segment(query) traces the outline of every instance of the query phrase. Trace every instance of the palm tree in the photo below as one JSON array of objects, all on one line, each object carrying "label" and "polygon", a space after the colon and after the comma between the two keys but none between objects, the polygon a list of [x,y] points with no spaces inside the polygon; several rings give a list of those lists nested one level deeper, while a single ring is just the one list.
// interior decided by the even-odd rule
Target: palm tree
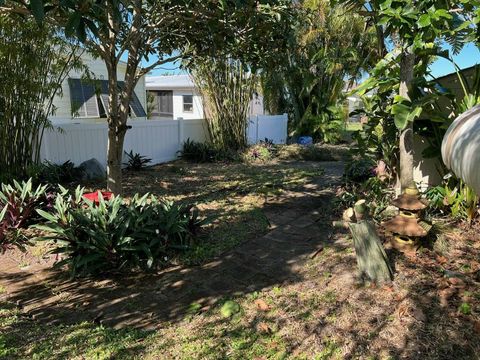
[{"label": "palm tree", "polygon": [[376,30],[369,26],[361,15],[341,5],[336,1],[320,0],[305,0],[300,3],[299,16],[294,30],[290,36],[290,45],[280,71],[276,68],[264,72],[262,81],[266,103],[271,112],[288,111],[291,115],[291,127],[294,133],[310,133],[325,140],[329,140],[329,132],[334,131],[335,125],[342,116],[343,110],[341,103],[343,90],[349,82],[361,77],[362,71],[367,69],[379,59]]}]

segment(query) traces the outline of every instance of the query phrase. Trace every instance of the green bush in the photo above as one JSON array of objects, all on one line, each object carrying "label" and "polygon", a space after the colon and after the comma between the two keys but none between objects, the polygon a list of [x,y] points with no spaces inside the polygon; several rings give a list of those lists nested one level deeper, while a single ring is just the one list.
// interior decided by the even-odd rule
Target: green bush
[{"label": "green bush", "polygon": [[201,163],[209,162],[226,161],[234,161],[238,160],[238,155],[233,151],[222,149],[216,147],[212,144],[207,142],[203,143],[194,141],[187,139],[184,143],[181,151],[179,151],[179,154],[182,159],[189,161]]},{"label": "green bush", "polygon": [[114,197],[107,201],[101,198],[98,204],[82,199],[82,190],[78,188],[74,197],[66,192],[56,197],[53,214],[41,210],[37,212],[45,219],[46,223],[35,227],[46,232],[45,236],[37,238],[37,240],[54,240],[58,245],[52,252],[62,255],[63,259],[57,266],[68,265],[73,275],[78,275],[135,268],[152,269],[162,264],[177,253],[190,247],[198,230],[208,220],[200,220],[196,211],[190,206],[185,206],[162,200],[148,194],[142,197],[137,195],[127,201],[120,197]]},{"label": "green bush", "polygon": [[366,181],[374,176],[375,176],[375,169],[376,165],[375,161],[370,158],[367,157],[359,159],[355,159],[347,163],[345,168],[344,177],[347,182],[361,183]]},{"label": "green bush", "polygon": [[70,161],[67,161],[62,164],[55,164],[48,161],[43,161],[45,162],[39,164],[33,165],[27,169],[27,175],[32,179],[35,184],[47,184],[56,186],[58,184],[64,184],[73,182],[78,181],[81,177],[81,170],[77,167]]},{"label": "green bush", "polygon": [[361,183],[355,182],[349,182],[338,192],[335,201],[337,208],[343,210],[349,207],[353,207],[356,202],[361,199],[366,199],[372,217],[377,221],[384,220],[384,211],[391,203],[394,197],[394,190],[390,188],[388,183],[375,176]]},{"label": "green bush", "polygon": [[26,182],[20,182],[14,181],[13,185],[5,184],[1,184],[0,199],[0,208],[2,208],[0,215],[0,253],[14,245],[22,248],[28,242],[26,238],[21,236],[17,236],[19,229],[25,228],[37,219],[38,215],[34,210],[47,206],[50,198],[46,192],[46,186],[40,186],[33,188],[31,179]]},{"label": "green bush", "polygon": [[277,146],[277,150],[276,157],[282,160],[294,160],[317,161],[342,161],[350,159],[349,148],[345,146],[322,144],[315,144],[310,146],[306,146],[297,144],[292,144],[290,145],[281,145]]}]

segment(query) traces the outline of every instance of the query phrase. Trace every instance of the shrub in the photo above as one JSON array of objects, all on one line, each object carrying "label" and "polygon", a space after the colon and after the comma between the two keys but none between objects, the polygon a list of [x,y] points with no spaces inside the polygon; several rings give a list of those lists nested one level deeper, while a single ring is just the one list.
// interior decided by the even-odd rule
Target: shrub
[{"label": "shrub", "polygon": [[466,220],[469,224],[479,215],[478,202],[478,197],[474,191],[462,181],[448,175],[445,178],[444,184],[428,189],[425,196],[429,202],[429,210],[433,212],[447,213],[454,219]]},{"label": "shrub", "polygon": [[73,197],[65,193],[57,197],[54,206],[54,212],[50,213],[40,210],[39,214],[46,220],[46,224],[34,226],[49,233],[37,240],[55,240],[58,245],[52,252],[65,256],[56,266],[68,265],[74,275],[139,267],[143,269],[152,269],[161,264],[177,252],[190,247],[198,230],[208,220],[200,220],[196,211],[191,207],[160,200],[153,196],[146,195],[142,197],[136,195],[128,202],[120,197],[114,197],[106,202],[102,197],[97,205],[87,200],[80,200],[82,191],[77,189],[77,194]]},{"label": "shrub", "polygon": [[125,152],[125,155],[126,153],[128,159],[127,163],[123,164],[126,165],[126,169],[128,170],[137,171],[142,170],[148,164],[152,162],[152,159],[146,157],[141,155],[138,153],[133,153],[132,149],[129,153]]},{"label": "shrub", "polygon": [[25,238],[15,236],[19,229],[25,228],[35,220],[38,216],[35,210],[42,207],[46,206],[51,198],[46,193],[46,186],[38,186],[35,190],[32,186],[32,181],[31,179],[26,182],[19,183],[14,181],[13,185],[2,184],[0,194],[0,206],[2,210],[0,214],[0,253],[14,245],[19,246],[21,249],[26,242]]},{"label": "shrub", "polygon": [[182,150],[179,153],[180,157],[185,160],[200,163],[222,161],[234,161],[238,160],[237,154],[233,151],[226,150],[215,147],[212,143],[204,143],[193,141],[188,139],[184,142]]},{"label": "shrub", "polygon": [[34,183],[39,184],[46,184],[53,185],[69,183],[76,181],[81,178],[81,170],[77,167],[70,161],[67,161],[62,164],[55,164],[45,160],[42,164],[33,165],[27,169],[27,175],[32,179]]},{"label": "shrub", "polygon": [[352,182],[361,183],[369,179],[375,175],[375,170],[376,164],[371,158],[365,157],[366,158],[356,159],[351,161],[347,163],[345,170],[344,176],[347,182]]},{"label": "shrub", "polygon": [[244,160],[248,162],[255,162],[260,161],[258,162],[263,162],[267,161],[271,159],[275,156],[274,149],[271,147],[263,143],[259,143],[248,148],[245,154],[244,155]]},{"label": "shrub", "polygon": [[337,194],[335,201],[338,208],[343,209],[353,206],[358,200],[363,199],[367,200],[368,205],[370,212],[374,219],[378,220],[383,220],[384,215],[383,212],[390,204],[394,197],[394,191],[389,186],[388,182],[383,181],[377,177],[371,177],[362,183],[351,182],[346,184]]}]

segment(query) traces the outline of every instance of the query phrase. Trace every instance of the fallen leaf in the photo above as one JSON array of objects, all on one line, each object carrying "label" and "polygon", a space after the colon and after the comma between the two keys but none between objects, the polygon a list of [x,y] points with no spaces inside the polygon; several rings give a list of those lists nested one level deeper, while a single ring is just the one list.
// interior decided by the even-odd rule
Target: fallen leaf
[{"label": "fallen leaf", "polygon": [[263,311],[269,311],[271,309],[269,305],[263,300],[261,299],[256,299],[254,303],[256,306],[258,310]]},{"label": "fallen leaf", "polygon": [[395,291],[394,290],[393,286],[389,286],[385,285],[382,289],[387,292],[391,293]]},{"label": "fallen leaf", "polygon": [[444,264],[448,262],[448,259],[446,257],[439,255],[438,254],[436,258],[437,260],[440,264]]},{"label": "fallen leaf", "polygon": [[449,283],[453,285],[458,288],[463,288],[465,287],[465,283],[462,279],[454,277],[448,279]]},{"label": "fallen leaf", "polygon": [[240,312],[240,305],[234,301],[230,300],[227,300],[222,306],[220,310],[221,315],[225,318],[226,318],[230,317],[239,312]]},{"label": "fallen leaf", "polygon": [[257,331],[261,333],[264,333],[268,334],[272,332],[272,330],[269,326],[269,325],[263,322],[260,322],[257,326]]}]

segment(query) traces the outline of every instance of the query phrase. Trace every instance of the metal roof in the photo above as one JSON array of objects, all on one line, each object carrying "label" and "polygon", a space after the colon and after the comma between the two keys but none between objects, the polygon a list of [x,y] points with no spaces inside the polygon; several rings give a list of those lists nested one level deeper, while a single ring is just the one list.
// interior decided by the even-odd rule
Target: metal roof
[{"label": "metal roof", "polygon": [[145,85],[147,90],[182,89],[192,89],[196,87],[191,76],[189,75],[169,75],[167,76],[147,76],[145,80]]}]

